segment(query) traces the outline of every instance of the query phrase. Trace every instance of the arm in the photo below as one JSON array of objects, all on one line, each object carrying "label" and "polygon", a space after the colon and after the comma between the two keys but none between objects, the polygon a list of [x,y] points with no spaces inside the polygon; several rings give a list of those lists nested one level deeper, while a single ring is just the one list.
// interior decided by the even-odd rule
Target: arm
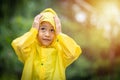
[{"label": "arm", "polygon": [[12,46],[14,49],[20,61],[22,61],[24,63],[27,58],[28,57],[30,52],[32,48],[32,44],[33,46],[32,42],[33,43],[35,39],[37,34],[37,30],[35,28],[31,28],[31,30],[23,35],[24,36],[19,37],[12,41]]},{"label": "arm", "polygon": [[77,59],[82,52],[82,51],[79,45],[76,44],[76,43],[73,39],[66,35],[61,32],[61,23],[58,17],[56,15],[55,17],[56,29],[57,39],[59,44],[62,49],[63,52],[60,52],[63,54],[61,54],[63,61],[64,66],[66,67],[71,64],[71,63]]},{"label": "arm", "polygon": [[77,45],[77,44],[73,39],[66,35],[62,33],[58,35],[57,38],[60,45],[60,48],[61,46],[63,53],[62,51],[63,55],[62,53],[61,55],[63,59],[63,63],[66,68],[68,65],[69,65],[79,57],[82,52],[82,51],[79,45]]},{"label": "arm", "polygon": [[28,57],[30,53],[34,46],[33,44],[37,36],[39,25],[39,21],[41,16],[39,15],[37,15],[34,20],[31,30],[23,35],[24,36],[19,37],[14,40],[13,39],[12,46],[14,49],[20,61],[22,61],[24,64],[25,61]]}]

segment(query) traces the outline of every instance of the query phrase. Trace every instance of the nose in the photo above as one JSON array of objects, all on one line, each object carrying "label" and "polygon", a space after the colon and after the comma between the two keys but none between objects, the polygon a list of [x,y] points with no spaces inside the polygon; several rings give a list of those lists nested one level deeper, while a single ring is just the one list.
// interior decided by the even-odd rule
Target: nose
[{"label": "nose", "polygon": [[49,37],[50,35],[49,31],[46,31],[45,34],[46,37]]}]

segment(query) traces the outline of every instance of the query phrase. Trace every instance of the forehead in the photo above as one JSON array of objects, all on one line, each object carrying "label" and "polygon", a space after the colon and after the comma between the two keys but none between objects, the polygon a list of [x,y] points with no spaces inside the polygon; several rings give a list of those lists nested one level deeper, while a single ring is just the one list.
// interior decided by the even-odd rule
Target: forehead
[{"label": "forehead", "polygon": [[45,27],[52,28],[54,27],[48,22],[44,21],[41,23],[41,27]]}]

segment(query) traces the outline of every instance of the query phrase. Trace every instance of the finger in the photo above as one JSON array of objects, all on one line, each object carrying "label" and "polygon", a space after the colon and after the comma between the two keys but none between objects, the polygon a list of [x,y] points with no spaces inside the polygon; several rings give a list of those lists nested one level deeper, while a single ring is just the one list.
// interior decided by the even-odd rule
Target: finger
[{"label": "finger", "polygon": [[55,16],[54,18],[56,26],[56,34],[59,34],[61,31],[61,23],[59,18],[57,17],[59,16]]},{"label": "finger", "polygon": [[41,14],[40,14],[36,16],[34,20],[39,22],[39,21],[42,16]]},{"label": "finger", "polygon": [[34,18],[34,21],[32,25],[34,28],[39,29],[40,18],[43,16],[40,14],[38,15]]},{"label": "finger", "polygon": [[56,27],[60,27],[61,25],[60,20],[57,15],[56,17],[55,15],[54,20],[55,18]]}]

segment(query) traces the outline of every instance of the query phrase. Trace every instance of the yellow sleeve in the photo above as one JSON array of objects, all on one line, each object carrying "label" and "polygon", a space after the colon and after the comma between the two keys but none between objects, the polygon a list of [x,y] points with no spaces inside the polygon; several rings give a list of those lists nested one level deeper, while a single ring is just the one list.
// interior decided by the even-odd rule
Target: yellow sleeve
[{"label": "yellow sleeve", "polygon": [[37,29],[33,28],[31,28],[31,30],[20,37],[19,37],[14,40],[13,40],[11,44],[13,48],[15,51],[15,52],[17,55],[20,61],[22,61],[24,63],[27,58],[28,57],[33,45],[32,43],[33,43],[35,39],[38,32]]},{"label": "yellow sleeve", "polygon": [[79,57],[82,52],[82,51],[79,45],[77,45],[75,41],[73,39],[66,35],[62,33],[60,33],[57,37],[59,43],[62,49],[62,50],[61,54],[62,52],[63,63],[66,68],[68,65],[69,65]]}]

